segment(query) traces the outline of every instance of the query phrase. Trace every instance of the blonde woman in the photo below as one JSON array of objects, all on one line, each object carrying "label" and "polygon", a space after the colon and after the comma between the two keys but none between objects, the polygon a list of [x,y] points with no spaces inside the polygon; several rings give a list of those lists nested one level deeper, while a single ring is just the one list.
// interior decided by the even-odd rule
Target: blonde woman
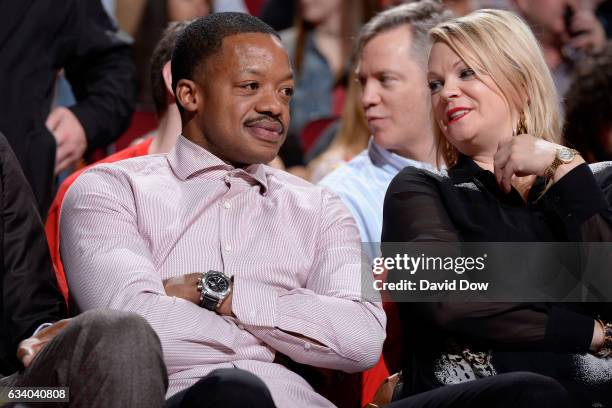
[{"label": "blonde woman", "polygon": [[[412,168],[404,169],[391,183],[385,199],[382,240],[390,242],[433,241],[499,242],[612,241],[611,191],[603,181],[610,175],[607,170],[595,175],[576,151],[560,145],[562,123],[554,84],[535,37],[523,21],[508,11],[482,10],[438,25],[429,32],[432,45],[428,66],[428,81],[431,92],[432,113],[438,148],[448,167],[448,177]],[[554,377],[565,387],[575,404],[612,404],[612,372],[601,357],[609,355],[612,348],[612,327],[595,319],[598,314],[605,320],[612,317],[602,306],[522,303],[399,303],[406,345],[405,363],[409,368],[404,390],[407,395],[441,386],[521,369]],[[488,350],[511,351],[491,355]]]}]

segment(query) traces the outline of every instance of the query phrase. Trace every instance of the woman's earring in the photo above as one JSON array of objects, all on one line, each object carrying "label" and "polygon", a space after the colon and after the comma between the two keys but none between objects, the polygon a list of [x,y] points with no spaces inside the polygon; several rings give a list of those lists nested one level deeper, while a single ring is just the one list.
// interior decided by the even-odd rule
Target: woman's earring
[{"label": "woman's earring", "polygon": [[513,136],[516,136],[522,134],[526,134],[527,132],[524,116],[521,113],[521,115],[517,124],[516,130],[515,128],[513,131]]}]

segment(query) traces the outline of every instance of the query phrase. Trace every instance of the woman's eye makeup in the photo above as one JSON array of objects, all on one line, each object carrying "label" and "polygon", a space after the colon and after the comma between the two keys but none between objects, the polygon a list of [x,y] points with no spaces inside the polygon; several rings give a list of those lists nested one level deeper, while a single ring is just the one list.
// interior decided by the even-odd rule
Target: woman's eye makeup
[{"label": "woman's eye makeup", "polygon": [[470,68],[463,68],[460,70],[459,77],[463,79],[468,78],[469,78],[473,77],[475,74],[474,70]]}]

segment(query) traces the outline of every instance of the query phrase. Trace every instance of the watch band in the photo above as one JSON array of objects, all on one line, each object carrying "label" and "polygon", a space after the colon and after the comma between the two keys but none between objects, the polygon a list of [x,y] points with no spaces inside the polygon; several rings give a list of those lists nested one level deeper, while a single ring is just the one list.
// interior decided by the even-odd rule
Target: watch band
[{"label": "watch band", "polygon": [[[581,154],[577,150],[564,147],[559,149],[555,152],[555,157],[553,161],[550,166],[546,169],[545,176],[546,180],[552,180],[556,171],[560,165],[570,163],[577,156]],[[560,156],[560,151],[566,150],[572,153],[572,158],[568,161],[562,160]]]},{"label": "watch band", "polygon": [[209,310],[214,311],[219,307],[220,303],[220,299],[215,298],[208,295],[209,294],[201,293],[200,298],[200,304],[199,306]]}]

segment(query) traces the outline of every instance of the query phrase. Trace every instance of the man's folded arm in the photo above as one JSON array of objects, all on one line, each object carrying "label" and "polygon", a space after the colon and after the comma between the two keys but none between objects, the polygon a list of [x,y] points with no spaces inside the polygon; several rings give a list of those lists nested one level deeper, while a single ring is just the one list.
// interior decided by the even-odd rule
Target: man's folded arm
[{"label": "man's folded arm", "polygon": [[129,182],[120,174],[103,166],[99,166],[82,174],[68,191],[61,210],[60,250],[70,289],[80,309],[107,308],[135,312],[145,317],[160,337],[170,372],[183,366],[205,363],[206,353],[202,352],[204,345],[231,352],[239,331],[235,323],[212,312],[203,309],[183,299],[167,296],[160,275],[156,270],[148,245],[138,231],[136,210]]},{"label": "man's folded arm", "polygon": [[316,253],[305,288],[290,290],[281,289],[258,282],[241,279],[235,279],[232,300],[232,310],[241,324],[249,331],[275,349],[298,362],[320,367],[338,369],[349,372],[362,371],[374,365],[379,359],[385,335],[386,318],[380,303],[364,300],[361,290],[361,254],[359,232],[349,212],[335,195],[326,192],[322,204],[320,233],[316,238],[318,243]]}]

